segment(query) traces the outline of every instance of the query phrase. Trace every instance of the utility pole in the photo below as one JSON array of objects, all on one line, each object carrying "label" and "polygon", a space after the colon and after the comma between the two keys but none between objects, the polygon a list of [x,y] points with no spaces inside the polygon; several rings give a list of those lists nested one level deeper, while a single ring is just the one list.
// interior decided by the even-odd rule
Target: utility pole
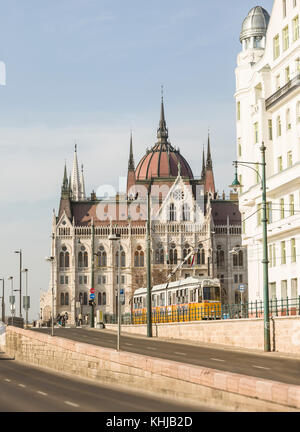
[{"label": "utility pole", "polygon": [[147,337],[152,337],[152,299],[151,292],[152,288],[151,271],[151,232],[150,209],[150,202],[151,186],[151,182],[148,187],[147,196],[147,225],[146,230],[147,246]]},{"label": "utility pole", "polygon": [[268,352],[271,350],[270,345],[270,329],[269,306],[269,294],[268,267],[268,262],[269,264],[268,255],[267,225],[268,220],[267,217],[267,211],[266,188],[266,167],[265,154],[266,148],[263,141],[261,148],[260,148],[262,156],[262,207],[263,213],[262,217],[263,231],[263,258],[262,262],[263,266],[263,281],[264,303],[264,350]]},{"label": "utility pole", "polygon": [[0,279],[2,282],[2,322],[5,323],[5,303],[4,296],[5,298],[4,282],[4,277]]},{"label": "utility pole", "polygon": [[[266,175],[266,161],[265,156],[266,148],[263,141],[260,148],[261,152],[262,161],[261,163],[245,161],[233,161],[236,169],[235,174],[235,178],[231,186],[235,190],[242,187],[238,179],[238,165],[244,166],[249,168],[256,172],[256,173],[260,178],[261,182],[262,196],[262,236],[263,258],[262,262],[263,266],[263,288],[264,310],[264,352],[271,352],[270,333],[269,302],[269,289],[268,266],[269,262],[268,257],[268,249],[267,226],[268,221],[267,216]],[[262,165],[262,174],[261,176],[259,170],[253,168],[251,165]]]}]

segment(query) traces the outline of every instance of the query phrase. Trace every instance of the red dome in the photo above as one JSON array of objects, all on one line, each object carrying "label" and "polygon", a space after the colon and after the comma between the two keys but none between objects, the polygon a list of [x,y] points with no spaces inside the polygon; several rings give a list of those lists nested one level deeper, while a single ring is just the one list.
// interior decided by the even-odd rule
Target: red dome
[{"label": "red dome", "polygon": [[136,180],[149,180],[152,178],[164,178],[177,177],[178,175],[179,163],[180,167],[181,176],[193,179],[193,174],[189,165],[179,151],[174,149],[169,142],[159,142],[149,151],[146,154],[141,160],[138,165],[135,172]]}]

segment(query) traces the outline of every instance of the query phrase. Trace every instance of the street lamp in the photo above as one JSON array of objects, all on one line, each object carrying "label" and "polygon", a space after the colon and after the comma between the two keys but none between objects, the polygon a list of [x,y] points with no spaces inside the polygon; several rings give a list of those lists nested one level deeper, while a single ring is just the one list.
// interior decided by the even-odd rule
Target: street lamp
[{"label": "street lamp", "polygon": [[11,280],[11,302],[10,300],[11,307],[12,323],[13,326],[14,311],[15,309],[14,301],[13,288],[13,276],[11,276],[7,279],[10,280]]},{"label": "street lamp", "polygon": [[51,263],[52,281],[52,317],[51,332],[51,336],[54,336],[54,274],[53,276],[54,261],[55,257],[54,256],[50,256],[45,258],[46,261]]},{"label": "street lamp", "polygon": [[[262,195],[262,207],[263,215],[262,213],[263,241],[263,258],[262,262],[263,266],[263,287],[264,309],[264,350],[269,353],[271,349],[270,344],[270,327],[269,308],[268,271],[268,253],[267,224],[267,213],[266,190],[266,161],[265,156],[266,148],[263,141],[261,148],[262,161],[261,163],[253,162],[234,161],[235,170],[235,177],[234,182],[229,186],[236,190],[242,186],[238,179],[237,171],[238,165],[244,166],[249,168],[256,172],[259,177],[261,181]],[[262,175],[260,175],[259,170],[253,168],[251,165],[260,165],[262,168]]]},{"label": "street lamp", "polygon": [[4,278],[0,278],[0,281],[2,281],[2,322],[5,323],[5,308],[4,291]]},{"label": "street lamp", "polygon": [[[113,242],[118,241],[119,243],[118,267],[118,294],[117,298],[118,298],[117,306],[118,324],[117,344],[117,348],[118,352],[120,349],[120,345],[121,327],[121,313],[120,288],[121,268],[121,246],[120,235],[109,235],[109,240]],[[114,258],[114,254],[113,252],[113,256]]]},{"label": "street lamp", "polygon": [[19,270],[20,277],[19,282],[19,290],[15,290],[18,291],[19,291],[19,296],[20,302],[19,309],[20,317],[22,317],[21,301],[22,297],[22,251],[21,249],[13,252],[20,255]]},{"label": "street lamp", "polygon": [[26,312],[25,326],[27,329],[28,325],[28,310],[29,306],[28,291],[28,268],[27,270],[26,268],[21,271],[24,273],[25,273],[26,281],[25,299],[23,306],[25,308]]}]

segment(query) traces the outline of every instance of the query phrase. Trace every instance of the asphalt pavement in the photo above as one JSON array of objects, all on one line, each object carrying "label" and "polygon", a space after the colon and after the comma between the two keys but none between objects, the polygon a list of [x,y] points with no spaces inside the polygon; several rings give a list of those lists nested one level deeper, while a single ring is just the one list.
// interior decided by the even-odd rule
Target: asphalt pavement
[{"label": "asphalt pavement", "polygon": [[[171,360],[187,364],[197,365],[240,374],[267,379],[289,384],[300,385],[300,359],[277,355],[262,355],[255,353],[219,348],[200,346],[195,345],[170,342],[153,338],[152,339],[122,334],[120,346],[121,350],[149,356],[159,358]],[[55,328],[54,332],[56,336],[94,345],[115,349],[117,341],[117,336],[115,332],[104,330],[95,330],[83,328]],[[33,329],[33,330],[50,334],[50,328]]]},{"label": "asphalt pavement", "polygon": [[89,380],[74,378],[47,370],[26,365],[8,357],[0,352],[0,412],[186,412],[201,411],[206,412],[212,410],[205,407],[198,407],[169,402],[165,399],[150,397],[131,391],[120,390],[114,387],[95,384]]}]

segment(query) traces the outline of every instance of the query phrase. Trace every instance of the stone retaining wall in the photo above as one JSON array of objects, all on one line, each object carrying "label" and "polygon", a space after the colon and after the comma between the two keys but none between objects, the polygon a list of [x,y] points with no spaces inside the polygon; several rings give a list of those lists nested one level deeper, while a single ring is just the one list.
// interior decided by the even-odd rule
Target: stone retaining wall
[{"label": "stone retaining wall", "polygon": [[[153,324],[153,336],[163,338],[188,340],[199,342],[225,345],[250,349],[264,350],[264,323],[262,319],[241,319],[239,320],[205,321],[188,323]],[[300,354],[300,316],[292,317],[280,317],[272,319],[270,323],[271,333],[271,343],[272,351],[276,351],[295,354]],[[147,325],[123,325],[122,331],[133,334],[147,335]],[[106,329],[117,330],[117,325],[105,324]]]},{"label": "stone retaining wall", "polygon": [[100,347],[56,337],[52,337],[39,332],[8,327],[6,333],[6,353],[18,360],[34,365],[50,368],[57,371],[108,384],[114,383],[130,389],[139,391],[143,390],[162,396],[191,403],[207,404],[221,410],[228,409],[242,411],[300,411],[300,386],[289,385],[227,372],[161,359]]}]

